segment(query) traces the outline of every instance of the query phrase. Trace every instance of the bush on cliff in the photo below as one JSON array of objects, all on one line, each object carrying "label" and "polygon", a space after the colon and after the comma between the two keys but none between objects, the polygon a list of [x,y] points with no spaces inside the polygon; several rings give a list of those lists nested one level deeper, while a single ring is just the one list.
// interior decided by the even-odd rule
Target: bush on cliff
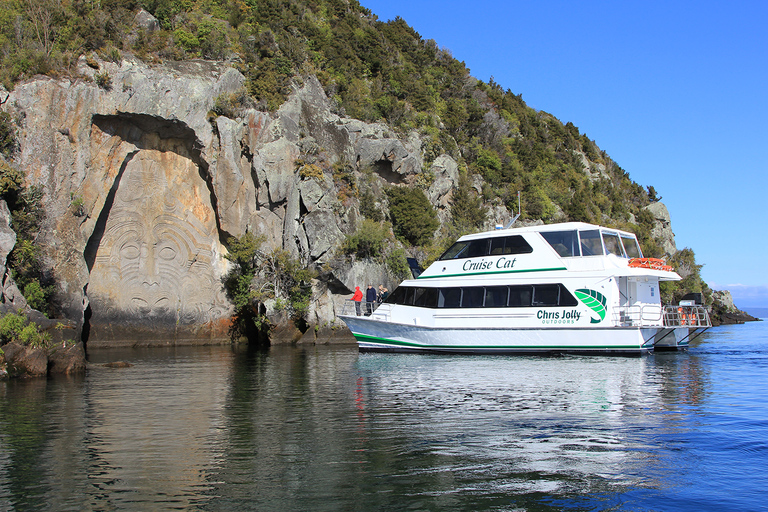
[{"label": "bush on cliff", "polygon": [[243,337],[258,344],[266,344],[269,326],[256,300],[257,295],[251,284],[255,276],[259,248],[264,239],[249,232],[239,238],[233,237],[229,239],[229,252],[224,256],[234,264],[222,280],[228,297],[235,306],[235,311],[230,332],[233,342]]},{"label": "bush on cliff", "polygon": [[19,288],[31,307],[45,313],[47,308],[52,285],[39,260],[39,248],[35,242],[44,214],[42,203],[42,188],[35,186],[27,187],[24,182],[24,175],[22,171],[3,163],[0,167],[0,197],[5,200],[11,213],[11,226],[17,235],[17,241],[6,262]]},{"label": "bush on cliff", "polygon": [[348,254],[354,254],[358,257],[365,258],[379,259],[383,258],[387,239],[390,237],[389,228],[382,223],[376,222],[370,219],[364,219],[359,228],[352,234],[347,236],[342,246],[342,250]]},{"label": "bush on cliff", "polygon": [[283,305],[297,324],[304,322],[311,296],[311,280],[316,277],[316,273],[291,256],[287,251],[276,249],[268,253],[261,252],[261,247],[265,237],[258,237],[249,232],[239,238],[229,238],[229,252],[226,256],[234,265],[223,279],[225,289],[236,310],[231,335],[235,338],[244,336],[251,341],[267,343],[266,335],[270,328],[263,302],[272,298],[276,299],[276,304]]},{"label": "bush on cliff", "polygon": [[16,343],[22,345],[30,346],[34,348],[49,348],[51,344],[51,335],[48,333],[41,332],[38,325],[30,321],[23,315],[12,313],[8,313],[0,319],[0,346],[9,343]]},{"label": "bush on cliff", "polygon": [[682,277],[682,281],[666,281],[660,283],[663,304],[676,304],[682,297],[688,293],[704,293],[706,301],[711,303],[711,291],[702,279],[700,275],[700,270],[704,266],[696,263],[694,251],[689,248],[685,248],[676,252],[674,256],[667,261],[668,264],[674,267],[675,271]]},{"label": "bush on cliff", "polygon": [[390,214],[395,234],[398,238],[413,245],[422,245],[428,242],[432,237],[439,224],[436,213],[429,201],[424,194],[422,190],[417,188],[393,187],[386,190],[390,205]]}]

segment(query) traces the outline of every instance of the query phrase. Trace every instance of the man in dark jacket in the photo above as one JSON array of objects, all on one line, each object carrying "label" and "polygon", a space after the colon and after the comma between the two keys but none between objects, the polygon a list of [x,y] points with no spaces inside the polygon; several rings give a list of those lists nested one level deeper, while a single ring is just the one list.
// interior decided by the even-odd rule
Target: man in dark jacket
[{"label": "man in dark jacket", "polygon": [[375,289],[372,284],[369,284],[366,293],[366,315],[370,315],[373,312],[377,294]]}]

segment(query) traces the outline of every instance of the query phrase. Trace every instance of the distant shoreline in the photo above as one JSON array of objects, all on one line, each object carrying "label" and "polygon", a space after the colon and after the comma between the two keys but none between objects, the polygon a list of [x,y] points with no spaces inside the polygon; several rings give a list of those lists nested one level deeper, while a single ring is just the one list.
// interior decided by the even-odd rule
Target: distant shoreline
[{"label": "distant shoreline", "polygon": [[762,308],[754,307],[746,307],[748,308],[743,308],[743,312],[744,311],[753,316],[757,318],[768,318],[768,307],[760,307]]}]

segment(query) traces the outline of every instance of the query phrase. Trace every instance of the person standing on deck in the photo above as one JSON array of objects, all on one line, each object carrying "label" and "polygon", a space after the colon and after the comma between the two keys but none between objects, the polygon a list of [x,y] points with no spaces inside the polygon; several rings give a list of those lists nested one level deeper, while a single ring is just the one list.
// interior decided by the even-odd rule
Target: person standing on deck
[{"label": "person standing on deck", "polygon": [[354,294],[351,300],[355,301],[355,306],[356,314],[357,316],[361,316],[361,303],[363,296],[362,292],[359,287],[360,286],[356,286]]},{"label": "person standing on deck", "polygon": [[372,314],[376,300],[377,294],[375,289],[372,284],[369,284],[366,293],[366,315]]}]

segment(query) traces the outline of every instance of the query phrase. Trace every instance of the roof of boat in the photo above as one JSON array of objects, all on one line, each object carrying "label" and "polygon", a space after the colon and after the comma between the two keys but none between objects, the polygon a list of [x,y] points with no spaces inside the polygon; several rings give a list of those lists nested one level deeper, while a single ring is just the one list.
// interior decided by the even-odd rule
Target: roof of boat
[{"label": "roof of boat", "polygon": [[481,238],[501,236],[507,236],[511,234],[519,234],[537,232],[566,231],[581,230],[593,230],[598,229],[630,236],[635,238],[635,234],[624,230],[602,226],[581,222],[564,222],[566,223],[543,224],[518,227],[504,228],[461,236],[460,240],[468,240],[477,238]]}]

